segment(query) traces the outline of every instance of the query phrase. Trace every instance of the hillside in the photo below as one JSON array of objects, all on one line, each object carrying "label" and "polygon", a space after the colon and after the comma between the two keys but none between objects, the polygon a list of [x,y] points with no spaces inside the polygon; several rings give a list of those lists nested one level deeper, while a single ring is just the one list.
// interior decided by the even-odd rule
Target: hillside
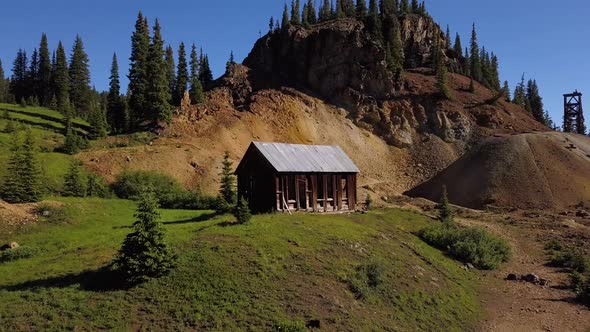
[{"label": "hillside", "polygon": [[439,197],[442,185],[447,185],[450,200],[456,204],[474,208],[483,208],[487,204],[505,207],[516,207],[524,209],[553,209],[566,210],[581,206],[590,206],[590,139],[582,135],[558,133],[531,133],[509,136],[493,137],[454,163],[434,178],[408,192],[409,195],[424,197],[435,200]]},{"label": "hillside", "polygon": [[[232,216],[214,217],[206,211],[161,211],[167,238],[179,256],[177,265],[170,275],[131,289],[108,289],[108,276],[100,268],[107,264],[119,246],[133,221],[134,204],[124,200],[65,199],[66,211],[58,220],[48,220],[9,237],[7,232],[0,233],[0,243],[10,240],[35,248],[44,248],[32,258],[0,264],[0,329],[21,330],[265,330],[296,325],[320,326],[323,330],[420,329],[464,330],[476,325],[479,311],[474,274],[461,269],[461,265],[425,244],[410,232],[429,224],[429,219],[414,213],[396,210],[337,216],[317,215],[257,215],[249,225],[231,225]],[[377,264],[381,280],[375,287],[367,286],[366,266],[371,263]]]}]

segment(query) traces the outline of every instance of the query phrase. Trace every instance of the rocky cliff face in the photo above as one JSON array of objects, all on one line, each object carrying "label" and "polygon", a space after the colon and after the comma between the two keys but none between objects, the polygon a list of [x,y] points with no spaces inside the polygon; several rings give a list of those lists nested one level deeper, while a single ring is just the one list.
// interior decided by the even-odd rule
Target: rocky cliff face
[{"label": "rocky cliff face", "polygon": [[369,37],[364,28],[364,23],[351,19],[326,22],[307,29],[300,27],[292,27],[287,30],[270,34],[259,40],[255,45],[249,56],[245,59],[244,64],[257,74],[257,82],[270,80],[274,84],[292,86],[308,90],[332,101],[340,101],[342,97],[350,94],[370,96],[378,99],[391,98],[396,90],[392,75],[386,67],[384,50]]}]

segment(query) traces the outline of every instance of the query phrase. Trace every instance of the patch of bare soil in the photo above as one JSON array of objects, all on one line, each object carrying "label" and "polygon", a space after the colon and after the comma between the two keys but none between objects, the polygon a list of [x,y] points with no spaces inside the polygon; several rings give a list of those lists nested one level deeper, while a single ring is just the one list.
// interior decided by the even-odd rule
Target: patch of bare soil
[{"label": "patch of bare soil", "polygon": [[[575,239],[582,242],[587,247],[590,242],[590,228],[576,222],[576,227],[567,226],[558,216],[529,213],[516,213],[505,215],[483,213],[458,220],[466,225],[483,227],[501,236],[509,241],[513,251],[513,259],[508,263],[503,265],[499,270],[485,273],[482,278],[481,302],[484,313],[481,331],[588,331],[590,327],[590,310],[586,307],[576,303],[573,292],[568,288],[569,281],[566,273],[560,269],[547,266],[548,258],[543,248],[547,240],[554,239],[565,242]],[[549,285],[543,286],[522,281],[509,281],[504,279],[511,273],[522,275],[531,273],[550,281]]]}]

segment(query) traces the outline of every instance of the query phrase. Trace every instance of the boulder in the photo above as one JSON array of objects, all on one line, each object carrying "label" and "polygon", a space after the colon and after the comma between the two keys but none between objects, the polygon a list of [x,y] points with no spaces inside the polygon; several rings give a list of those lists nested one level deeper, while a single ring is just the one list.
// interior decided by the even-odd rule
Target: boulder
[{"label": "boulder", "polygon": [[520,275],[511,273],[512,274],[508,274],[508,277],[507,275],[506,280],[513,281],[517,281],[521,279],[521,276]]},{"label": "boulder", "polygon": [[522,278],[522,280],[527,282],[537,284],[539,283],[541,279],[535,274],[531,274],[533,273],[525,275]]}]

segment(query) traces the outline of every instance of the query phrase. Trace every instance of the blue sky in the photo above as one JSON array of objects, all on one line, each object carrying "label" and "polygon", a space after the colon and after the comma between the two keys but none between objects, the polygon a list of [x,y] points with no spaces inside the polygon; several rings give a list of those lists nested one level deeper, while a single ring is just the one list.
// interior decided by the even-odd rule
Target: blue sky
[{"label": "blue sky", "polygon": [[[118,53],[123,86],[127,85],[126,77],[130,47],[130,37],[138,10],[142,10],[152,23],[157,16],[160,20],[165,40],[176,50],[180,42],[195,43],[209,54],[215,77],[220,76],[232,49],[239,61],[246,57],[256,39],[267,31],[269,16],[280,16],[284,2],[275,0],[242,1],[236,0],[214,1],[191,0],[145,1],[106,0],[96,1],[68,0],[53,1],[39,0],[21,1],[1,0],[0,38],[2,45],[0,56],[5,72],[9,75],[12,62],[18,48],[23,48],[30,52],[38,43],[42,32],[47,32],[51,49],[55,48],[58,40],[62,40],[68,51],[76,34],[81,34],[90,57],[92,79],[98,90],[107,89],[110,63],[113,51]],[[590,95],[590,82],[585,79],[590,71],[590,61],[586,60],[590,47],[590,26],[586,23],[590,13],[590,4],[582,0],[549,1],[545,0],[498,0],[494,1],[454,0],[431,0],[426,2],[428,10],[443,29],[449,23],[453,35],[459,31],[465,46],[468,42],[472,23],[476,21],[480,44],[495,52],[500,60],[502,80],[508,79],[512,90],[522,74],[537,79],[545,105],[554,119],[561,123],[563,100],[562,94],[577,89]],[[585,118],[590,120],[590,108]]]}]

